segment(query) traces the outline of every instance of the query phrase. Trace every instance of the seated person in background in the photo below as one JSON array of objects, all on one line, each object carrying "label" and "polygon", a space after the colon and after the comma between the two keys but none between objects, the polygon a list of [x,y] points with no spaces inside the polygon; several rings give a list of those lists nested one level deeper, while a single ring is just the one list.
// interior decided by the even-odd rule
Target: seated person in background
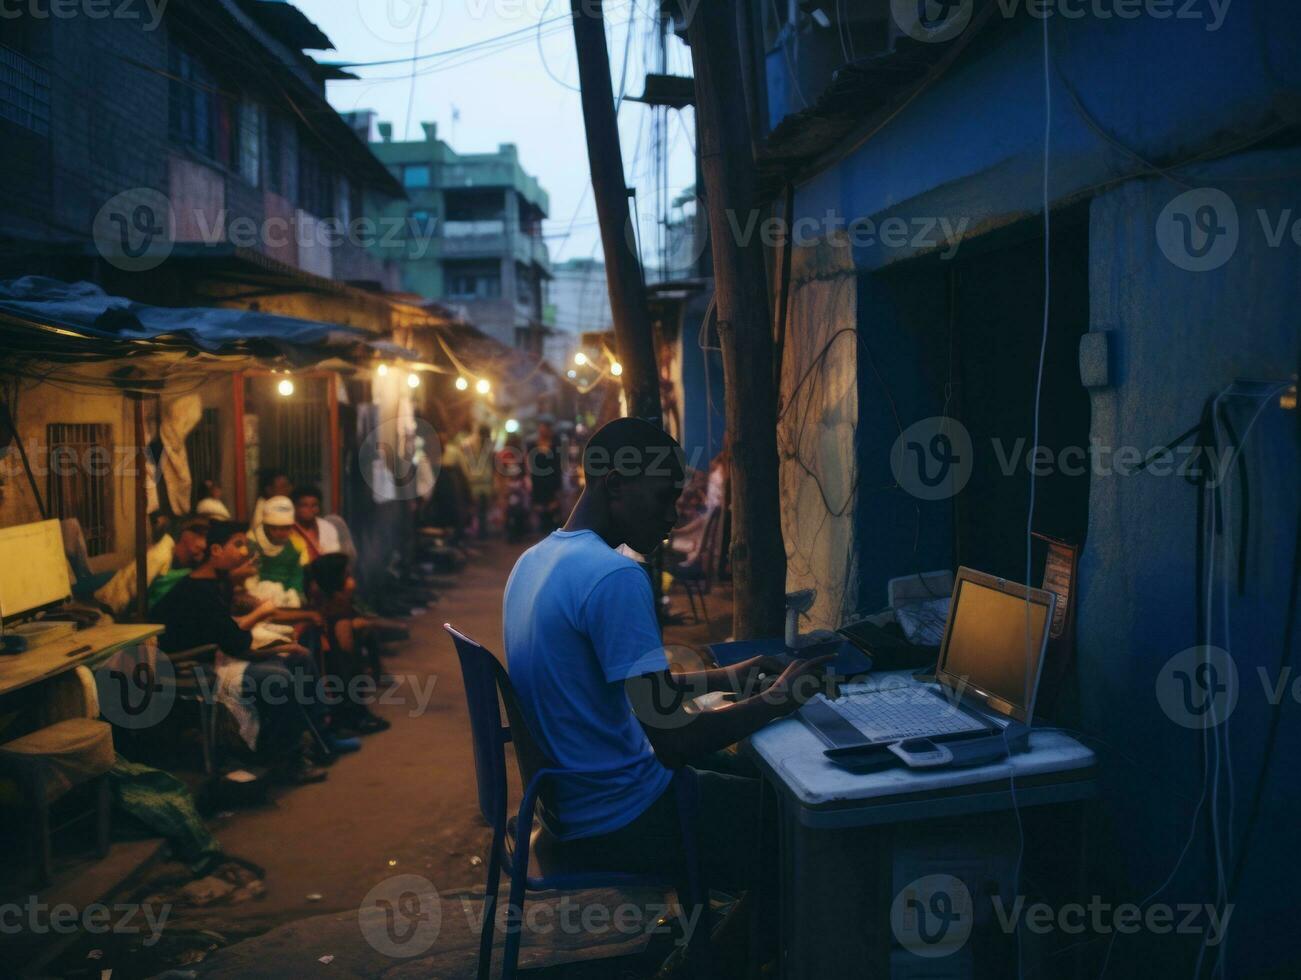
[{"label": "seated person in background", "polygon": [[172,550],[170,567],[163,571],[149,583],[147,599],[151,610],[178,582],[192,572],[203,560],[209,528],[209,520],[203,517],[193,517],[181,520],[177,527],[175,544]]},{"label": "seated person in background", "polygon": [[203,496],[195,506],[195,513],[200,515],[219,520],[231,520],[231,515],[222,498],[223,496],[222,488],[212,480],[204,480],[203,485]]},{"label": "seated person in background", "polygon": [[[178,518],[173,528],[165,524],[156,525],[154,542],[146,553],[146,580],[148,584],[148,598],[150,606],[202,560],[208,525],[207,519],[199,517]],[[132,610],[137,588],[137,563],[133,561],[120,569],[104,584],[94,592],[94,598],[111,610],[114,616],[128,615]]]},{"label": "seated person in background", "polygon": [[341,545],[338,531],[332,523],[319,518],[322,498],[320,490],[311,486],[297,488],[290,497],[294,506],[294,522],[290,539],[300,553],[302,562],[308,564],[324,555],[341,552]]},{"label": "seated person in background", "polygon": [[[313,678],[307,688],[302,683],[310,677],[310,661],[299,647],[253,652],[251,627],[273,615],[276,607],[268,601],[239,618],[231,615],[232,582],[229,574],[247,563],[249,557],[246,526],[236,522],[213,522],[209,527],[202,561],[161,599],[151,612],[165,627],[158,644],[164,652],[175,653],[214,642],[219,648],[217,671],[223,702],[232,708],[247,739],[253,730],[256,749],[272,761],[276,776],[284,782],[320,782],[327,774],[311,764],[302,740],[308,715],[292,695],[295,690],[315,690]],[[241,716],[240,707],[253,709],[254,717]]]},{"label": "seated person in background", "polygon": [[[734,754],[720,752],[772,721],[787,716],[818,691],[811,673],[831,658],[792,661],[763,656],[725,668],[671,673],[656,617],[649,578],[637,563],[614,550],[625,543],[644,555],[656,550],[677,520],[676,504],[683,480],[682,449],[665,431],[643,419],[621,418],[595,432],[583,455],[586,486],[566,524],[521,555],[510,576],[504,594],[504,640],[509,674],[540,747],[563,770],[611,770],[611,775],[562,775],[542,800],[542,823],[575,864],[611,870],[646,872],[674,865],[684,851],[670,769],[690,764],[696,770],[699,799],[699,847],[706,881],[719,888],[751,888],[764,855],[755,831],[760,786]],[[698,710],[683,724],[688,699],[714,691],[739,693],[735,702]],[[777,680],[759,694],[764,675]]]},{"label": "seated person in background", "polygon": [[249,523],[250,528],[256,529],[263,521],[263,510],[267,501],[273,497],[280,496],[287,497],[293,492],[293,484],[286,472],[277,468],[269,467],[258,470],[258,479],[259,495],[255,503],[252,517]]},{"label": "seated person in background", "polygon": [[[355,583],[350,571],[350,561],[346,555],[336,553],[320,557],[307,566],[306,573],[308,600],[311,608],[320,614],[324,622],[326,673],[343,679],[346,691],[351,679],[362,675],[365,669],[364,655],[369,655],[377,678],[379,673],[374,634],[375,621],[359,615],[354,605]],[[381,731],[390,727],[388,722],[376,715],[365,704],[346,704],[331,714],[343,727],[365,734]]]},{"label": "seated person in background", "polygon": [[[294,505],[288,497],[276,496],[267,500],[262,511],[262,523],[252,530],[252,551],[257,563],[259,581],[277,583],[287,592],[294,592],[300,601],[304,590],[302,554],[292,540],[294,528]],[[284,603],[293,608],[301,602]],[[257,590],[250,584],[250,591]]]}]

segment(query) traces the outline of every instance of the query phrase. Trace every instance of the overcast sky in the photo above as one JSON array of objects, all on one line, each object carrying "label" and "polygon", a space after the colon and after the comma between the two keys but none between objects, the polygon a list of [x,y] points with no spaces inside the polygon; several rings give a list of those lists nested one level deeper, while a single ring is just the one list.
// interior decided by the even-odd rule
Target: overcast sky
[{"label": "overcast sky", "polygon": [[[373,61],[405,59],[392,64],[353,69],[364,80],[328,82],[328,97],[337,110],[373,109],[394,126],[394,139],[421,137],[420,122],[437,122],[439,135],[460,153],[494,151],[500,143],[516,143],[524,169],[538,178],[550,197],[550,216],[545,228],[553,260],[601,255],[589,178],[568,0],[312,0],[292,1],[332,39],[336,50],[311,53],[321,61]],[[641,95],[646,71],[656,64],[651,0],[610,0],[606,9],[607,36],[616,96],[627,49],[626,94]],[[654,214],[650,109],[629,101],[620,110],[621,143],[628,182],[637,188],[642,240],[651,246],[653,231],[645,217]],[[670,148],[669,191],[672,197],[694,181],[690,109],[679,114],[669,109],[667,139]],[[691,74],[686,47],[669,35],[668,70],[680,74]],[[415,61],[414,99],[410,57],[450,51],[496,38],[497,43]]]}]

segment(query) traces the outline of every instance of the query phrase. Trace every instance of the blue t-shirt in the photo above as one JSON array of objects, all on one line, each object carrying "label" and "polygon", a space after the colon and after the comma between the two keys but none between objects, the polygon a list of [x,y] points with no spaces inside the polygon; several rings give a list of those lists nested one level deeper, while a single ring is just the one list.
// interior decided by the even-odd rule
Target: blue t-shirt
[{"label": "blue t-shirt", "polygon": [[632,677],[668,670],[648,577],[636,562],[614,551],[594,531],[556,531],[521,555],[512,572],[504,593],[504,633],[508,672],[530,725],[542,748],[560,768],[616,769],[619,775],[559,777],[542,815],[549,829],[563,840],[612,832],[638,817],[667,789],[672,777],[656,756],[631,706],[623,682]]}]

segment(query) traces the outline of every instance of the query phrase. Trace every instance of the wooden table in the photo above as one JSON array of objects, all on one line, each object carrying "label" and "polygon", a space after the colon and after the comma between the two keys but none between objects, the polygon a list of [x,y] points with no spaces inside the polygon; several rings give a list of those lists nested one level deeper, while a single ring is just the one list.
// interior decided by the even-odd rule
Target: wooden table
[{"label": "wooden table", "polygon": [[56,676],[83,664],[92,666],[118,651],[160,634],[164,628],[162,624],[110,624],[91,627],[17,654],[0,656],[0,697]]}]

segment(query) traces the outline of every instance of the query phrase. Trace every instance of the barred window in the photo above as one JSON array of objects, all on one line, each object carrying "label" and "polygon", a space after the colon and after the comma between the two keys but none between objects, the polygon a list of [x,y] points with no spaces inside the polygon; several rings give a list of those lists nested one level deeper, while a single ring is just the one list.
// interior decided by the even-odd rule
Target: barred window
[{"label": "barred window", "polygon": [[110,553],[113,549],[113,488],[114,462],[111,426],[106,424],[56,424],[47,424],[47,439],[49,446],[49,467],[47,479],[47,497],[52,516],[62,519],[77,518],[83,532],[89,558]]}]

